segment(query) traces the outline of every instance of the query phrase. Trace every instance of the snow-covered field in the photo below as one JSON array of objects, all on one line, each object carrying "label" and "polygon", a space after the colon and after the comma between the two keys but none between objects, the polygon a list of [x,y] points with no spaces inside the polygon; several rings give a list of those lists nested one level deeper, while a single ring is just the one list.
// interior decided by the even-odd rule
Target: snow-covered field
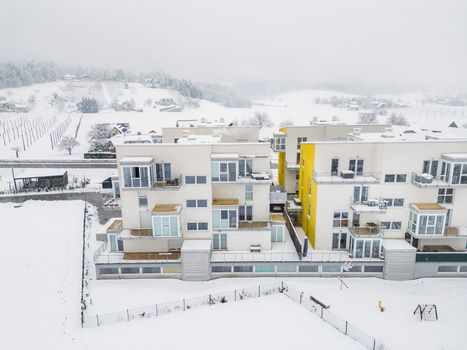
[{"label": "snow-covered field", "polygon": [[[28,201],[21,207],[15,208],[12,203],[0,204],[0,217],[2,221],[2,253],[0,259],[2,270],[2,288],[0,294],[0,349],[119,349],[161,347],[167,349],[216,349],[282,349],[286,347],[348,349],[362,349],[362,346],[347,338],[300,306],[280,294],[242,302],[204,307],[157,318],[84,329],[80,329],[81,244],[84,202],[78,201],[54,202]],[[394,282],[375,279],[346,279],[350,288],[340,291],[339,282],[333,278],[284,279],[289,286],[316,297],[331,306],[331,311],[371,335],[375,336],[392,349],[463,349],[463,332],[467,323],[467,279],[427,279],[403,282]],[[265,279],[224,279],[205,282],[185,282],[177,280],[138,280],[90,281],[91,304],[89,314],[114,311],[234,289],[268,283],[273,280]],[[418,303],[437,303],[440,319],[435,322],[422,322],[412,313]],[[380,313],[377,305],[381,299],[387,310]]]}]

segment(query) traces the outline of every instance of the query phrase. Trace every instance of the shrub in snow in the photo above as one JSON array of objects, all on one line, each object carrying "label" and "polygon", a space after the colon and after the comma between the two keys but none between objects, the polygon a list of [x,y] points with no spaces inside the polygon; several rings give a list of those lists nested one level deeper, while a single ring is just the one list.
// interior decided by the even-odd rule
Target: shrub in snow
[{"label": "shrub in snow", "polygon": [[59,150],[64,150],[68,151],[69,155],[71,155],[71,151],[77,146],[79,145],[79,142],[73,137],[66,136],[62,138],[62,139],[58,145],[59,146],[57,146]]}]

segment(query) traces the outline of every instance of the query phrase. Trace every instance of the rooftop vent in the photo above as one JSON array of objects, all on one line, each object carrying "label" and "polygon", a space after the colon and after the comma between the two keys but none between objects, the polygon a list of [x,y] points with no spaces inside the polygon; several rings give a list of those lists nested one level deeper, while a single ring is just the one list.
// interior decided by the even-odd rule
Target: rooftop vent
[{"label": "rooftop vent", "polygon": [[384,132],[381,135],[382,137],[387,138],[392,138],[394,137],[393,128],[391,127],[386,127]]}]

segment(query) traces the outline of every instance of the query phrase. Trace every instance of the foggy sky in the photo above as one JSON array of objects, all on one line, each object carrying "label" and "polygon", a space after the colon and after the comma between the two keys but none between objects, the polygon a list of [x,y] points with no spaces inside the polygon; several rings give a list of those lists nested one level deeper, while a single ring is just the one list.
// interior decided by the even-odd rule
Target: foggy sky
[{"label": "foggy sky", "polygon": [[233,82],[252,80],[293,79],[305,81],[422,84],[429,87],[467,89],[467,0],[394,0],[390,1],[376,0],[289,0],[285,1],[263,0],[204,0],[192,1],[170,0],[0,0],[0,61],[21,60],[47,60],[65,64],[77,64],[111,68],[120,67],[138,70],[162,70],[180,77],[204,81]]}]

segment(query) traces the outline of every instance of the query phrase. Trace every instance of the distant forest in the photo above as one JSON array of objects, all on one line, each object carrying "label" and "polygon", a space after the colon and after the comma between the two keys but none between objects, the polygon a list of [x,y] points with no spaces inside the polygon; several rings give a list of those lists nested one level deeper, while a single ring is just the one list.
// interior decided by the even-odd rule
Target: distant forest
[{"label": "distant forest", "polygon": [[221,104],[227,107],[251,107],[251,101],[238,95],[227,88],[218,84],[196,83],[188,80],[175,78],[166,73],[160,72],[153,72],[135,73],[131,71],[120,69],[113,70],[105,69],[86,68],[77,66],[62,66],[49,62],[13,62],[0,64],[0,89],[5,88],[12,88],[30,85],[40,83],[51,82],[63,79],[65,75],[73,75],[80,79],[84,79],[100,81],[140,82],[151,86],[176,90],[183,96],[191,98],[203,99]]}]

